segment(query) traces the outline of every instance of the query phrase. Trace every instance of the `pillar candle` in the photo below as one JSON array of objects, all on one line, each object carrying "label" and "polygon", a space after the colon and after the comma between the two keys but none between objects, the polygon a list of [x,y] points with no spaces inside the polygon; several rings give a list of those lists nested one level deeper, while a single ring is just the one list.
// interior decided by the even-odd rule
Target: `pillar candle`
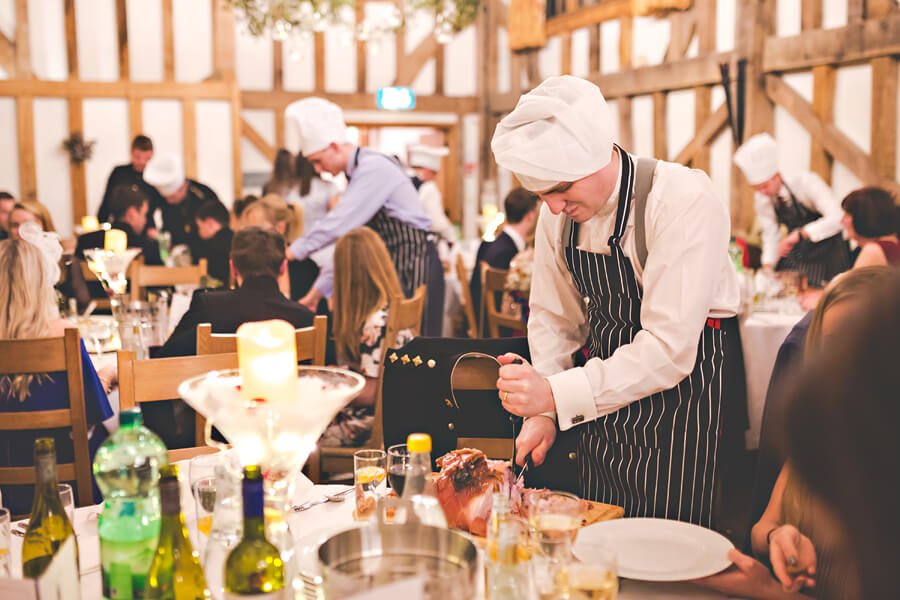
[{"label": "pillar candle", "polygon": [[295,329],[291,324],[281,320],[266,321],[245,323],[238,328],[237,333],[239,367],[242,379],[242,394],[248,401],[275,401],[296,399],[297,361],[295,335]]},{"label": "pillar candle", "polygon": [[104,249],[116,253],[124,253],[127,248],[127,235],[123,230],[111,229],[106,231],[105,236]]}]

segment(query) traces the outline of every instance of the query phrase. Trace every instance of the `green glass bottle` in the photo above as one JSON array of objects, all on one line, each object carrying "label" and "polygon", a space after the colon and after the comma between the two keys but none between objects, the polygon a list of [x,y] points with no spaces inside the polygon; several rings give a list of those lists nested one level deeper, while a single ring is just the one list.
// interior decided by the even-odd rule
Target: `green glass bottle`
[{"label": "green glass bottle", "polygon": [[256,598],[277,599],[286,598],[284,565],[277,547],[266,539],[265,532],[262,475],[259,466],[249,466],[244,469],[244,476],[242,486],[244,519],[242,539],[227,557],[225,571],[225,599],[230,600],[250,596]]},{"label": "green glass bottle", "polygon": [[149,570],[144,598],[148,600],[196,600],[207,599],[211,597],[199,559],[190,542],[181,507],[177,465],[169,465],[161,467],[159,487],[162,514],[158,544]]},{"label": "green glass bottle", "polygon": [[34,445],[34,462],[36,473],[35,493],[29,523],[24,537],[22,550],[23,574],[25,578],[37,578],[44,572],[63,543],[70,537],[74,537],[73,527],[60,501],[57,479],[55,444],[53,438],[38,438]]}]

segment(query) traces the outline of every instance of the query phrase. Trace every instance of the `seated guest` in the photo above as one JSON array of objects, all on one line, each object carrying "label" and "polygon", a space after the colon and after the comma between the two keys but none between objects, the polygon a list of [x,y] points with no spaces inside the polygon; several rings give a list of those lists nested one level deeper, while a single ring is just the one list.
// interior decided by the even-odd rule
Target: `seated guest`
[{"label": "seated guest", "polygon": [[506,221],[501,232],[493,242],[482,242],[478,250],[470,284],[470,288],[476,320],[480,320],[481,298],[481,269],[480,265],[483,261],[495,269],[508,269],[511,261],[515,255],[525,249],[528,241],[533,235],[538,213],[537,208],[539,199],[537,195],[523,188],[516,188],[509,193],[504,201]]},{"label": "seated guest", "polygon": [[15,204],[9,218],[9,234],[12,239],[20,239],[18,236],[18,228],[25,222],[34,222],[45,232],[54,232],[56,231],[48,209],[43,205],[36,201],[22,201]]},{"label": "seated guest", "polygon": [[[143,234],[148,218],[149,202],[143,191],[136,185],[126,185],[114,190],[110,204],[111,228],[126,232],[127,238],[127,247],[132,248],[140,248],[144,263],[148,265],[162,265],[158,242]],[[84,259],[84,250],[92,248],[103,248],[105,243],[106,230],[101,229],[79,235],[75,253],[80,259]]]},{"label": "seated guest", "polygon": [[899,223],[893,194],[883,189],[875,187],[867,187],[852,192],[846,196],[842,202],[842,207],[845,211],[842,223],[849,239],[854,240],[860,246],[860,251],[852,268],[868,266],[885,265],[896,266],[900,265],[900,242],[897,235]]},{"label": "seated guest", "polygon": [[9,218],[14,206],[16,202],[15,198],[8,192],[4,191],[0,191],[0,241],[9,238]]},{"label": "seated guest", "polygon": [[165,200],[161,207],[162,211],[163,230],[170,232],[172,246],[184,244],[190,248],[194,263],[196,265],[200,239],[197,232],[196,211],[207,201],[220,201],[212,189],[192,179],[186,178],[181,159],[172,153],[155,157],[148,163],[144,171],[144,180],[155,187]]},{"label": "seated guest", "polygon": [[230,214],[223,204],[217,201],[208,201],[199,208],[196,214],[196,222],[198,234],[200,239],[198,259],[207,258],[209,275],[219,280],[223,285],[228,286],[230,273],[229,258],[233,234],[230,225]]},{"label": "seated guest", "polygon": [[[754,554],[770,564],[780,586],[771,581],[759,589],[770,588],[772,593],[752,596],[756,598],[781,598],[783,593],[797,593],[806,588],[830,590],[831,597],[851,598],[856,575],[845,571],[852,558],[847,552],[846,540],[828,526],[829,518],[819,499],[812,494],[794,472],[791,463],[782,466],[765,512],[751,530],[751,544]],[[882,266],[856,269],[835,278],[824,291],[810,320],[806,340],[805,357],[815,357],[828,346],[836,344],[845,322],[863,307],[865,298],[891,278],[891,270]],[[779,407],[781,415],[792,408],[788,405]],[[790,394],[783,399],[789,403],[794,397]]]},{"label": "seated guest", "polygon": [[[26,223],[19,228],[16,239],[0,241],[0,297],[0,339],[28,339],[62,336],[65,328],[73,326],[60,318],[53,286],[59,278],[58,261],[62,253],[57,236],[40,232],[37,226]],[[50,373],[35,375],[0,376],[0,413],[17,413],[68,408],[68,388],[65,374]],[[71,462],[75,459],[70,428],[55,428],[29,431],[6,431],[0,438],[0,467],[32,466],[34,440],[39,437],[51,437],[55,439],[58,463]],[[89,445],[91,458],[108,433],[102,423],[113,416],[104,387],[82,342],[81,349],[81,363],[84,387],[85,412],[89,429]],[[26,514],[30,511],[33,495],[33,485],[2,485],[3,504],[14,514]],[[100,496],[95,487],[94,494],[95,501],[100,501]]]},{"label": "seated guest", "polygon": [[[362,444],[368,439],[373,425],[377,380],[384,351],[388,304],[393,297],[403,297],[403,291],[395,267],[381,238],[371,228],[363,227],[351,231],[339,238],[335,246],[334,261],[335,284],[334,291],[334,337],[339,362],[365,376],[366,383],[360,395],[338,414],[319,440],[319,444],[325,446],[353,446]],[[413,337],[409,329],[398,333],[397,339],[388,341],[388,347],[403,346]]]},{"label": "seated guest", "polygon": [[131,163],[116,166],[109,176],[102,201],[98,211],[98,219],[101,223],[109,221],[113,216],[113,198],[116,189],[121,186],[136,186],[148,200],[150,218],[147,224],[149,229],[154,227],[152,216],[156,209],[161,208],[164,202],[158,191],[143,179],[144,169],[153,156],[153,144],[151,139],[145,135],[139,134],[133,140],[131,146]]},{"label": "seated guest", "polygon": [[283,238],[276,233],[257,227],[249,227],[236,232],[232,242],[230,258],[231,269],[238,287],[233,290],[197,290],[194,294],[190,306],[157,356],[185,356],[196,354],[196,326],[201,323],[211,323],[213,333],[235,333],[238,327],[245,322],[280,319],[290,322],[297,328],[312,326],[314,316],[308,309],[286,298],[278,290],[277,278],[286,269],[285,246]]},{"label": "seated guest", "polygon": [[230,227],[234,232],[241,228],[243,211],[248,206],[259,199],[257,195],[250,194],[243,197],[234,199],[230,215]]}]

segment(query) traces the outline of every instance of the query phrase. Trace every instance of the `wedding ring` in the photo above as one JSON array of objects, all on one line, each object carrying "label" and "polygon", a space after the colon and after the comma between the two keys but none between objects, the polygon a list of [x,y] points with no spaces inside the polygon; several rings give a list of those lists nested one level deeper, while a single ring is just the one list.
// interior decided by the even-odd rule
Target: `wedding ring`
[{"label": "wedding ring", "polygon": [[505,402],[507,401],[509,396],[509,392],[505,390],[503,400]]}]

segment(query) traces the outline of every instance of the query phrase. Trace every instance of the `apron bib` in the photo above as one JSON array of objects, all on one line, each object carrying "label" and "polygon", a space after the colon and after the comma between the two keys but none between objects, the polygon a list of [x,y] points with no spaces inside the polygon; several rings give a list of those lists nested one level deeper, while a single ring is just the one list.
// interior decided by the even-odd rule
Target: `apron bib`
[{"label": "apron bib", "polygon": [[[578,448],[579,483],[583,498],[623,506],[627,517],[653,517],[675,519],[711,527],[717,470],[716,466],[723,387],[725,334],[718,320],[709,319],[701,334],[693,371],[675,387],[634,402],[617,411],[580,426],[581,439]],[[628,154],[619,148],[622,171],[615,228],[609,240],[610,254],[589,252],[577,248],[579,225],[566,217],[562,238],[566,263],[580,294],[584,297],[590,332],[586,347],[590,358],[608,359],[620,346],[630,344],[641,328],[640,317],[642,290],[636,279],[631,262],[624,254],[621,243],[633,202],[634,162]]]}]

